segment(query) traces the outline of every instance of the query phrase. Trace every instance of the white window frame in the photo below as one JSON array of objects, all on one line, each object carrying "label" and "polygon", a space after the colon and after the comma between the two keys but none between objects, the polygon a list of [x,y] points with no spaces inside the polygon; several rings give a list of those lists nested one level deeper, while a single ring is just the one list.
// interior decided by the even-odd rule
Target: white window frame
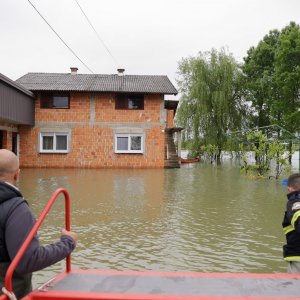
[{"label": "white window frame", "polygon": [[[40,139],[39,146],[39,152],[42,153],[69,153],[70,151],[70,133],[66,132],[40,132],[40,134],[39,141]],[[67,136],[67,149],[65,150],[60,150],[62,149],[57,150],[56,147],[56,137],[59,136]],[[43,149],[43,137],[49,137],[49,136],[53,137],[53,150]]]},{"label": "white window frame", "polygon": [[[115,136],[115,153],[137,153],[141,154],[144,153],[144,134],[132,134],[116,133]],[[120,137],[127,137],[128,139],[128,149],[126,150],[118,150],[117,147],[117,139]],[[131,137],[137,137],[135,136],[141,137],[141,149],[139,150],[130,150],[131,146]]]}]

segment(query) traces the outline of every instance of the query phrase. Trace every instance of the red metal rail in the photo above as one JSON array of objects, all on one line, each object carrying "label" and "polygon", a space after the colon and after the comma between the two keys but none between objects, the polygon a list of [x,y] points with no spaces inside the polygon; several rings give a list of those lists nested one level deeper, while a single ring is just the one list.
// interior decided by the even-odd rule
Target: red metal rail
[{"label": "red metal rail", "polygon": [[[55,191],[42,212],[39,218],[28,235],[23,244],[12,261],[7,271],[5,278],[5,288],[10,292],[12,292],[12,276],[16,268],[24,254],[31,242],[34,236],[38,230],[49,211],[60,193],[64,193],[65,203],[65,226],[66,230],[70,231],[70,198],[68,193],[66,189],[59,188]],[[71,257],[70,255],[66,257],[66,272],[71,272]],[[9,299],[6,295],[0,296],[0,300],[4,300]]]}]

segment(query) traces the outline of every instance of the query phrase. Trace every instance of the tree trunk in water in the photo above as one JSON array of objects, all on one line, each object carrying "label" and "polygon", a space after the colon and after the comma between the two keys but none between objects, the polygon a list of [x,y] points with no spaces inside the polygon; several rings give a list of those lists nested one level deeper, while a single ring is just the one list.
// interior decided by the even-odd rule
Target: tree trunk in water
[{"label": "tree trunk in water", "polygon": [[[256,152],[255,155],[255,159],[256,165],[260,165],[260,159],[257,154]],[[259,147],[259,143],[257,142],[256,141],[255,145],[258,149]]]},{"label": "tree trunk in water", "polygon": [[288,149],[289,153],[288,160],[290,165],[292,165],[292,149],[293,143],[291,140],[289,143]]},{"label": "tree trunk in water", "polygon": [[276,173],[275,178],[278,179],[280,174],[280,170],[279,157],[279,153],[277,152],[276,156],[277,156],[276,171]]},{"label": "tree trunk in water", "polygon": [[218,149],[217,158],[216,156],[217,164],[218,165],[222,164],[221,163],[221,149]]}]

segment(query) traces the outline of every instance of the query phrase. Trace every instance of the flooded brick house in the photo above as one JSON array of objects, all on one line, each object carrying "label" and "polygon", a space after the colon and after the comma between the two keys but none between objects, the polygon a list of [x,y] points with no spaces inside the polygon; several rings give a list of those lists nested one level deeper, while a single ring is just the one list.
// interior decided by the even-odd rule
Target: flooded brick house
[{"label": "flooded brick house", "polygon": [[34,124],[18,125],[19,147],[19,159],[22,167],[51,167],[84,168],[159,168],[168,167],[171,159],[174,167],[179,167],[178,156],[171,147],[168,137],[172,137],[174,125],[173,121],[178,101],[164,101],[165,95],[176,95],[177,91],[167,76],[130,75],[124,74],[124,69],[119,69],[117,74],[108,75],[94,74],[77,74],[77,68],[71,68],[71,73],[28,73],[17,80],[15,84],[21,86],[34,96]]}]

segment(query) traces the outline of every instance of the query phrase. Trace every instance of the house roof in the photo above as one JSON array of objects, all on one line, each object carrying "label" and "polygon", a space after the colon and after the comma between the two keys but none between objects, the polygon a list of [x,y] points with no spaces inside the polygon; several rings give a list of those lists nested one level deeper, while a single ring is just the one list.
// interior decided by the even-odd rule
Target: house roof
[{"label": "house roof", "polygon": [[145,93],[172,94],[177,94],[178,92],[167,76],[151,75],[124,75],[120,76],[116,74],[109,75],[103,74],[82,74],[60,73],[29,73],[19,78],[16,82],[27,89],[33,91],[84,91],[107,92],[118,92]]}]

